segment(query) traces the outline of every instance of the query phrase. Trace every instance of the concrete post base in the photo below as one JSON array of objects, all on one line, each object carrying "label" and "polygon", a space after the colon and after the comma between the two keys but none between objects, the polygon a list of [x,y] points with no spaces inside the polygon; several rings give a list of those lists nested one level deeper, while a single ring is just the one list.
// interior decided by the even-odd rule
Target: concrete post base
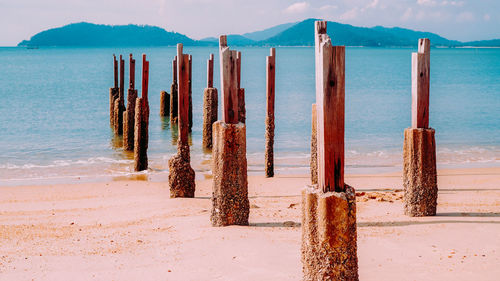
[{"label": "concrete post base", "polygon": [[190,165],[190,150],[188,144],[184,144],[178,143],[178,150],[177,154],[172,157],[169,161],[169,174],[170,196],[172,198],[182,197],[187,198],[193,198],[195,194],[195,172]]},{"label": "concrete post base", "polygon": [[404,145],[403,149],[404,161],[403,184],[404,184],[404,211],[407,216],[434,216],[436,213],[438,189],[437,184],[436,156],[435,133],[435,129],[413,128],[407,128],[404,133]]},{"label": "concrete post base", "polygon": [[358,280],[357,242],[356,221],[356,203],[355,192],[353,188],[346,185],[346,192],[332,192],[324,193],[315,186],[306,187],[302,192],[302,257],[304,280],[318,281],[319,280]]},{"label": "concrete post base", "polygon": [[213,179],[212,207],[211,216],[212,226],[242,225],[248,225],[249,208],[247,170],[246,147],[246,128],[243,123],[233,124],[227,124],[221,121],[218,121],[213,124]]}]

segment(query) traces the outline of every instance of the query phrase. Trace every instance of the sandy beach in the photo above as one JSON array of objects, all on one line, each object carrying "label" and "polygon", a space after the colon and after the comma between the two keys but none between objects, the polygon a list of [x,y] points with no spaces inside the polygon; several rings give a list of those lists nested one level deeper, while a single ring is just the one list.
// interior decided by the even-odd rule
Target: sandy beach
[{"label": "sandy beach", "polygon": [[[196,199],[169,199],[168,183],[140,181],[115,181],[106,183],[12,187],[0,187],[0,280],[302,280],[300,254],[301,232],[301,189],[310,182],[307,174],[266,179],[262,176],[250,176],[249,181],[249,193],[251,205],[250,226],[211,227],[209,219],[211,204],[211,179],[197,181]],[[357,192],[358,250],[360,280],[497,280],[500,274],[500,168],[483,169],[439,170],[439,184],[438,213],[436,217],[412,218],[403,215],[401,177],[400,173],[369,175],[348,175],[345,182],[355,187]]]}]

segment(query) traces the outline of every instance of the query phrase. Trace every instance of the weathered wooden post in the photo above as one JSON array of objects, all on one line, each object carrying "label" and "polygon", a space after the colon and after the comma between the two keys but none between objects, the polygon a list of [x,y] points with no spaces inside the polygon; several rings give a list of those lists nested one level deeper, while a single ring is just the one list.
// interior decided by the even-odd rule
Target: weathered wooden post
[{"label": "weathered wooden post", "polygon": [[124,70],[125,64],[121,54],[120,57],[120,81],[119,94],[117,99],[115,99],[114,112],[114,126],[115,134],[120,135],[124,134],[123,133],[123,112],[125,111],[124,98]]},{"label": "weathered wooden post", "polygon": [[183,54],[183,44],[177,44],[177,56],[178,60],[177,64],[178,78],[178,124],[179,136],[177,144],[177,154],[172,157],[169,161],[169,174],[170,196],[171,198],[180,197],[194,197],[195,191],[195,173],[190,164],[190,151],[188,139],[189,133],[189,88],[190,66],[190,55],[186,54]]},{"label": "weathered wooden post", "polygon": [[318,177],[317,156],[317,119],[316,104],[312,104],[312,116],[311,121],[312,119],[311,142],[311,155],[310,164],[311,180],[311,184],[314,185],[318,183]]},{"label": "weathered wooden post", "polygon": [[115,55],[113,53],[113,59],[114,79],[114,87],[110,88],[110,126],[113,130],[114,132],[114,119],[115,119],[114,115],[115,101],[118,97],[119,96],[118,75],[118,62]]},{"label": "weathered wooden post", "polygon": [[275,48],[270,48],[270,56],[266,56],[266,116],[265,123],[266,131],[265,135],[266,139],[265,148],[265,171],[266,177],[274,177],[274,152],[273,148],[274,142],[275,117],[274,115],[275,93],[275,63],[276,59],[275,52]]},{"label": "weathered wooden post", "polygon": [[148,134],[149,114],[148,91],[149,67],[149,61],[146,60],[146,55],[143,53],[142,88],[142,94],[141,98],[137,98],[135,106],[135,121],[134,144],[134,159],[135,161],[134,170],[137,171],[147,170],[148,166],[148,159],[147,155],[148,143]]},{"label": "weathered wooden post", "polygon": [[135,88],[135,61],[131,53],[129,56],[129,86],[127,98],[127,106],[125,111],[123,114],[123,149],[127,151],[134,151],[134,141],[135,119],[135,106],[138,92]]},{"label": "weathered wooden post", "polygon": [[165,91],[161,91],[160,98],[160,115],[161,117],[165,117],[170,115],[170,95],[169,93]]},{"label": "weathered wooden post", "polygon": [[173,78],[171,87],[170,108],[170,122],[173,123],[177,123],[178,113],[178,95],[177,74],[177,57],[176,55],[174,59],[172,62],[172,72]]},{"label": "weathered wooden post", "polygon": [[318,183],[303,190],[302,195],[303,211],[302,222],[302,256],[304,280],[358,280],[356,221],[356,201],[354,189],[344,183],[344,125],[345,103],[345,46],[332,46],[331,40],[326,33],[326,22],[318,20],[315,24],[316,37],[319,44],[317,51],[316,78],[320,87],[316,88],[317,133]]},{"label": "weathered wooden post", "polygon": [[248,225],[249,209],[247,171],[246,146],[246,128],[244,123],[239,122],[238,77],[238,72],[237,61],[238,51],[230,50],[227,44],[227,37],[224,35],[220,37],[220,71],[222,99],[222,120],[218,121],[213,124],[213,188],[212,199],[211,222],[213,226],[242,225]]},{"label": "weathered wooden post", "polygon": [[244,88],[240,88],[241,82],[241,52],[237,52],[236,64],[237,72],[237,77],[238,97],[238,103],[239,107],[238,109],[239,113],[238,118],[239,122],[244,123],[246,123],[246,117],[245,96],[245,90]]},{"label": "weathered wooden post", "polygon": [[407,216],[432,216],[436,214],[438,190],[437,183],[436,156],[435,130],[429,127],[429,103],[430,69],[430,39],[419,39],[418,46],[418,53],[412,53],[412,128],[407,128],[404,132],[404,145],[403,149],[404,161],[404,171],[403,175],[404,191],[404,211]]},{"label": "weathered wooden post", "polygon": [[203,148],[208,149],[212,149],[212,129],[213,123],[217,121],[218,115],[218,93],[217,89],[213,87],[213,76],[214,56],[212,53],[207,63],[207,87],[204,91],[203,114],[203,131],[202,144]]},{"label": "weathered wooden post", "polygon": [[192,130],[193,122],[193,114],[192,95],[192,55],[189,55],[189,110],[188,114],[189,120],[189,132],[193,131]]}]

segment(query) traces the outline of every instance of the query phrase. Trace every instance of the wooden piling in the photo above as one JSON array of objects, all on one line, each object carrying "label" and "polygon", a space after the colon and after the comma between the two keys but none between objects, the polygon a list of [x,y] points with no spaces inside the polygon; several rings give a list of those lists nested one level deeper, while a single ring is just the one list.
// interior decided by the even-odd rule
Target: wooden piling
[{"label": "wooden piling", "polygon": [[173,76],[171,88],[170,105],[170,122],[173,123],[177,123],[178,113],[178,95],[177,74],[177,57],[176,55],[174,59],[172,62],[172,74]]},{"label": "wooden piling", "polygon": [[239,117],[238,96],[237,63],[236,65],[238,51],[230,50],[227,46],[227,40],[226,36],[220,36],[220,67],[221,86],[222,106],[222,122],[229,124],[237,124]]},{"label": "wooden piling", "polygon": [[241,87],[241,52],[237,52],[237,60],[236,64],[237,78],[238,98],[238,108],[239,112],[238,117],[239,122],[244,123],[246,123],[246,117],[245,96],[245,89]]},{"label": "wooden piling", "polygon": [[207,62],[207,88],[213,88],[213,84],[214,66],[214,55],[212,54],[210,54],[209,59]]},{"label": "wooden piling", "polygon": [[124,134],[123,133],[123,112],[125,111],[124,98],[124,61],[122,57],[122,55],[120,55],[120,81],[118,98],[115,100],[114,115],[114,128],[115,134],[120,135]]},{"label": "wooden piling", "polygon": [[141,98],[137,98],[136,102],[135,113],[135,121],[134,144],[134,170],[137,171],[147,170],[148,166],[148,159],[147,155],[148,143],[148,132],[149,114],[148,91],[149,67],[149,61],[146,60],[146,56],[147,55],[143,54],[142,87],[142,91]]},{"label": "wooden piling", "polygon": [[405,130],[404,135],[403,158],[404,162],[403,173],[404,197],[404,210],[406,215],[411,216],[431,216],[436,215],[438,190],[437,181],[436,156],[435,131],[429,127],[429,104],[430,82],[430,39],[419,39],[418,44],[418,53],[412,53],[412,127]]},{"label": "wooden piling", "polygon": [[212,139],[212,129],[213,123],[217,121],[218,109],[218,93],[216,88],[213,88],[213,74],[214,56],[215,55],[211,54],[207,63],[207,87],[204,91],[203,100],[203,124],[202,141],[202,145],[204,149],[212,149],[213,142]]},{"label": "wooden piling", "polygon": [[412,128],[429,128],[429,109],[430,63],[430,43],[429,39],[419,39],[418,46],[418,53],[412,53]]},{"label": "wooden piling", "polygon": [[115,55],[113,53],[113,59],[114,79],[114,87],[110,88],[110,99],[109,97],[110,107],[109,111],[110,113],[110,126],[113,130],[114,132],[114,122],[115,118],[114,115],[115,101],[118,97],[119,96],[118,77],[118,62]]},{"label": "wooden piling", "polygon": [[186,54],[183,54],[183,45],[178,43],[177,49],[178,94],[178,127],[179,135],[177,145],[177,154],[172,157],[169,161],[169,174],[170,196],[171,198],[180,197],[194,197],[195,189],[195,171],[190,167],[189,130],[189,111],[190,71],[190,55]]},{"label": "wooden piling", "polygon": [[170,95],[169,93],[165,91],[161,91],[160,96],[160,116],[163,117],[170,116]]},{"label": "wooden piling", "polygon": [[313,185],[317,185],[318,183],[318,170],[317,159],[318,161],[317,154],[317,119],[316,104],[312,105],[311,134],[311,155],[310,164],[311,180],[311,184]]},{"label": "wooden piling", "polygon": [[134,151],[134,141],[135,119],[135,111],[137,95],[137,90],[133,87],[135,87],[135,61],[131,53],[129,56],[129,87],[127,97],[127,104],[126,109],[123,116],[123,149],[127,151]]},{"label": "wooden piling", "polygon": [[345,92],[345,46],[332,46],[331,40],[326,33],[326,22],[318,21],[315,24],[316,52],[316,130],[318,177],[318,184],[303,190],[302,195],[303,200],[302,241],[302,257],[304,276],[303,280],[358,280],[356,218],[356,201],[354,189],[344,183],[344,134]]},{"label": "wooden piling", "polygon": [[224,35],[220,37],[220,64],[222,100],[222,121],[218,121],[213,124],[213,150],[212,154],[213,162],[213,188],[211,220],[213,226],[239,225],[248,225],[249,209],[247,172],[246,145],[246,128],[244,123],[239,122],[238,77],[237,63],[238,51],[230,50],[227,44],[227,37]]},{"label": "wooden piling", "polygon": [[274,177],[274,151],[273,147],[274,143],[275,115],[274,116],[275,92],[275,48],[270,48],[270,56],[266,56],[266,116],[265,123],[266,131],[265,136],[266,140],[265,147],[265,171],[266,177]]},{"label": "wooden piling", "polygon": [[192,57],[193,56],[189,55],[189,109],[188,113],[189,121],[189,132],[193,131],[192,130],[193,122],[193,113],[192,94]]}]

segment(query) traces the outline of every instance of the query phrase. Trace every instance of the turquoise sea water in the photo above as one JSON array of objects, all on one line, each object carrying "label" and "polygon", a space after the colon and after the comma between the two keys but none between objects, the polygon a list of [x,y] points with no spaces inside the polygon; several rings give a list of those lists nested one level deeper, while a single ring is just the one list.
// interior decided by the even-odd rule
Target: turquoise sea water
[{"label": "turquoise sea water", "polygon": [[[176,151],[173,141],[174,132],[170,128],[168,120],[163,120],[158,116],[161,90],[169,90],[171,82],[171,61],[177,52],[174,47],[153,48],[118,49],[112,48],[44,48],[33,50],[18,48],[0,48],[0,185],[97,180],[133,175],[131,157],[115,146],[120,141],[113,138],[109,125],[109,89],[113,83],[112,54],[134,54],[137,60],[136,76],[140,80],[141,54],[146,53],[150,62],[149,96],[151,109],[149,154],[151,170],[146,173],[151,178],[167,175],[168,160]],[[438,167],[455,167],[500,166],[500,49],[431,49],[431,75],[430,124],[436,131]],[[401,170],[403,131],[410,123],[411,99],[411,53],[416,49],[346,48],[346,169],[347,173]],[[315,101],[314,53],[312,48],[277,47],[275,160],[277,173],[308,173],[311,121],[311,104]],[[262,173],[264,160],[265,80],[265,58],[269,52],[269,48],[237,48],[242,54],[242,86],[246,91],[247,119],[247,144],[249,173]],[[194,124],[192,136],[192,164],[199,176],[210,174],[209,155],[201,150],[202,96],[206,81],[206,61],[210,53],[215,53],[215,86],[220,89],[217,48],[197,47],[185,47],[183,52],[193,54],[193,106]]]}]

